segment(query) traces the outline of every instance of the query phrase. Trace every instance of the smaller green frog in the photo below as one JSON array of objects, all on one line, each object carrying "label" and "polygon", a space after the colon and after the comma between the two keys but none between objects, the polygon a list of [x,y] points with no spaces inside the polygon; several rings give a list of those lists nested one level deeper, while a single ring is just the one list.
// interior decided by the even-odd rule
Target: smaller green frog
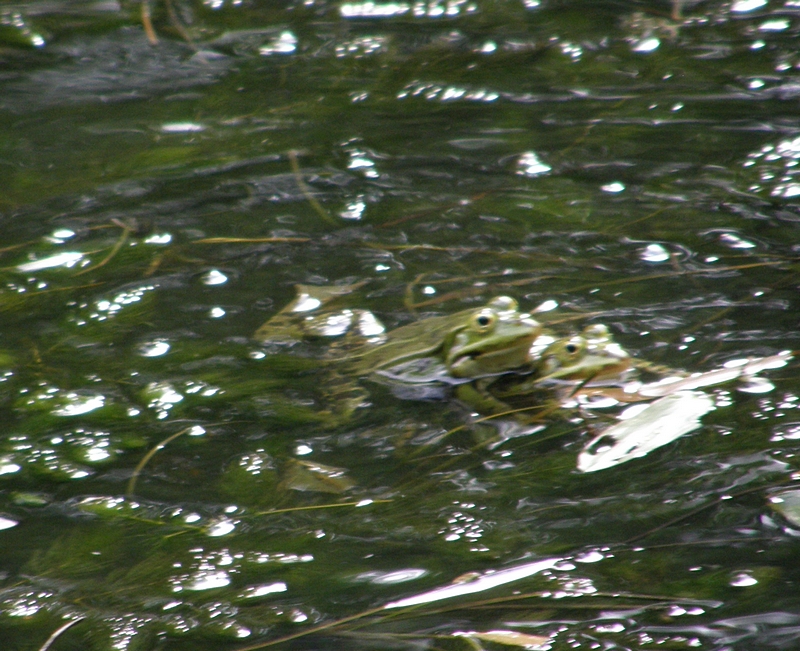
[{"label": "smaller green frog", "polygon": [[536,383],[541,384],[557,380],[569,382],[594,382],[606,379],[618,380],[633,364],[631,356],[613,340],[607,327],[602,324],[593,324],[584,328],[581,334],[556,341],[543,351]]},{"label": "smaller green frog", "polygon": [[[613,340],[607,326],[600,324],[588,325],[580,334],[555,339],[544,334],[537,341],[540,350],[534,369],[524,374],[506,374],[484,388],[484,393],[473,393],[473,386],[458,389],[457,394],[459,398],[485,413],[502,413],[513,408],[530,406],[531,400],[542,401],[542,390],[553,386],[577,389],[585,386],[618,385],[624,381],[629,371],[635,366],[633,358]],[[524,413],[520,418],[525,419]]]}]

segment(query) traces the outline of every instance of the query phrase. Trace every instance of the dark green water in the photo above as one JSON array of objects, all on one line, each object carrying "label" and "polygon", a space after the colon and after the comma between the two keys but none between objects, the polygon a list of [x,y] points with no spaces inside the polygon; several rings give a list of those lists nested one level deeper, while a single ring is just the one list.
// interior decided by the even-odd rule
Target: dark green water
[{"label": "dark green water", "polygon": [[[758,651],[800,647],[799,528],[776,511],[776,493],[797,487],[800,390],[796,363],[764,374],[775,387],[766,393],[742,393],[733,385],[707,389],[718,405],[698,430],[636,461],[588,475],[576,471],[576,456],[599,423],[562,409],[528,433],[512,423],[477,424],[456,401],[402,401],[381,385],[366,383],[371,403],[346,424],[327,428],[321,418],[322,344],[266,349],[251,339],[255,329],[293,298],[293,285],[367,281],[347,305],[372,310],[392,328],[420,316],[451,313],[509,293],[527,309],[554,298],[562,315],[581,316],[564,329],[605,322],[622,345],[643,359],[696,372],[736,359],[798,348],[800,111],[800,3],[787,1],[686,2],[679,17],[668,2],[460,0],[409,2],[171,2],[151,6],[157,45],[147,42],[138,3],[32,2],[0,5],[0,414],[0,647],[15,650],[66,650],[234,650],[280,640],[285,649],[502,649],[496,641],[470,642],[454,632],[510,630],[548,638],[552,649],[683,649]],[[396,608],[316,629],[478,573],[496,573],[550,558],[553,566],[498,587],[413,608]],[[295,459],[344,469],[353,486],[300,486],[292,470]],[[60,267],[32,264],[63,253]]]}]

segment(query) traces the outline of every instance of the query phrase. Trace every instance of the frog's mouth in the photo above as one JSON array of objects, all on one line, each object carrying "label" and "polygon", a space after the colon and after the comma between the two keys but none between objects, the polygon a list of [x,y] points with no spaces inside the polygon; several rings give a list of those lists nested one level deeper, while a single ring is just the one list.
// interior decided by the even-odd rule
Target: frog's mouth
[{"label": "frog's mouth", "polygon": [[492,347],[479,346],[472,350],[462,350],[447,359],[447,365],[451,374],[455,377],[483,377],[505,373],[522,367],[529,361],[528,352],[535,337],[535,332],[528,336],[518,338],[513,344],[499,345]]}]

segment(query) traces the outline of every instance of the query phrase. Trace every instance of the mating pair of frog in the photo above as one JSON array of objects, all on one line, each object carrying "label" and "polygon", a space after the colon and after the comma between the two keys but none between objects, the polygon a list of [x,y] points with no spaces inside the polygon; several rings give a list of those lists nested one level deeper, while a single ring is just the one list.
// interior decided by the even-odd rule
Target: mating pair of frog
[{"label": "mating pair of frog", "polygon": [[[558,338],[528,314],[521,312],[515,299],[505,296],[496,297],[482,308],[462,311],[452,315],[427,318],[383,334],[382,328],[368,311],[345,310],[320,316],[315,311],[351,288],[313,288],[300,286],[295,300],[255,332],[255,339],[266,343],[291,341],[309,335],[340,335],[354,328],[361,331],[362,341],[349,349],[345,346],[333,347],[330,357],[339,377],[331,384],[352,386],[352,379],[373,374],[379,379],[408,387],[452,386],[458,399],[481,413],[496,414],[508,411],[513,398],[528,395],[550,383],[587,383],[620,377],[632,366],[632,359],[611,337],[604,325],[589,325],[579,334]],[[361,400],[360,394],[347,389],[333,391],[339,398],[332,411],[347,416]]]}]

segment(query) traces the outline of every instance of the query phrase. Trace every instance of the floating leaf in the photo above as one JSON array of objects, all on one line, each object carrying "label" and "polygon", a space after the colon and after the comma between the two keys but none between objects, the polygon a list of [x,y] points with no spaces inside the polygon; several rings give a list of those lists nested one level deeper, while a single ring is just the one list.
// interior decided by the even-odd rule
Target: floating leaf
[{"label": "floating leaf", "polygon": [[515,646],[533,650],[542,648],[550,641],[549,637],[531,635],[508,630],[493,630],[495,631],[479,632],[474,631],[460,632],[455,632],[453,636],[466,637],[478,640],[511,646]]},{"label": "floating leaf", "polygon": [[675,377],[666,378],[661,381],[639,387],[637,393],[642,396],[651,397],[657,397],[669,395],[682,391],[688,391],[704,387],[720,384],[738,379],[743,379],[751,383],[755,375],[761,371],[784,367],[794,355],[791,351],[782,351],[776,355],[760,358],[733,360],[725,364],[724,367],[703,373],[697,373],[685,378]]},{"label": "floating leaf", "polygon": [[463,578],[457,583],[452,584],[386,604],[384,608],[389,609],[406,607],[419,605],[485,591],[529,577],[557,566],[564,559],[556,558],[550,558],[528,563],[501,570],[488,572],[476,575],[472,580],[464,581]]},{"label": "floating leaf", "polygon": [[680,391],[664,397],[648,405],[633,416],[605,430],[588,444],[578,456],[578,469],[584,472],[592,472],[609,468],[636,458],[641,457],[693,430],[700,426],[699,418],[714,408],[713,400],[705,393],[693,391]]}]

